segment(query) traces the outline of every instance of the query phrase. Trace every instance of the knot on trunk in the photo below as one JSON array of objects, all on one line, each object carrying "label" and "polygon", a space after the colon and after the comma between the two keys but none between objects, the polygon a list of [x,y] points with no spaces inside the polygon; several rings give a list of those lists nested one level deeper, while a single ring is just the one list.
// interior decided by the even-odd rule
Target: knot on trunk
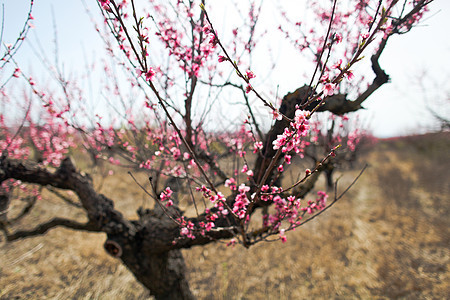
[{"label": "knot on trunk", "polygon": [[104,247],[105,251],[113,257],[115,258],[119,258],[122,256],[123,250],[122,252],[122,247],[116,242],[112,240],[107,240],[106,242],[105,240]]}]

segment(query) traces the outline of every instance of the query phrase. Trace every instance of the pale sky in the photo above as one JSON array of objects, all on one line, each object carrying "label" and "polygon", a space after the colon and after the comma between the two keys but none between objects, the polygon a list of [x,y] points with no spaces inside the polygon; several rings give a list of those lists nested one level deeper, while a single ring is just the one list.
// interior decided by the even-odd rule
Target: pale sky
[{"label": "pale sky", "polygon": [[[388,137],[426,131],[436,126],[425,107],[426,98],[432,108],[450,117],[450,41],[449,37],[450,23],[450,0],[436,0],[431,6],[431,12],[421,26],[414,29],[406,35],[392,37],[381,57],[380,64],[391,77],[391,83],[384,85],[363,104],[368,109],[361,115],[368,119],[372,132],[379,137]],[[31,42],[35,43],[35,36],[39,37],[42,45],[48,48],[48,54],[50,58],[53,50],[53,35],[52,8],[54,13],[58,30],[59,51],[66,70],[75,69],[84,64],[84,52],[91,58],[103,53],[96,48],[103,47],[85,12],[81,0],[68,1],[56,0],[36,0],[33,14],[35,27],[29,37]],[[4,43],[11,43],[19,31],[27,12],[29,0],[0,0],[5,10],[5,20]],[[39,70],[39,63],[26,43],[17,56],[20,63]],[[282,80],[286,82],[285,91],[293,91],[298,85],[289,78]],[[282,55],[279,63],[289,65],[289,62],[282,61],[286,55]],[[426,88],[426,95],[419,84],[421,80]],[[98,14],[94,6],[93,14]],[[296,2],[286,1],[291,5]],[[92,0],[85,1],[92,4]]]}]

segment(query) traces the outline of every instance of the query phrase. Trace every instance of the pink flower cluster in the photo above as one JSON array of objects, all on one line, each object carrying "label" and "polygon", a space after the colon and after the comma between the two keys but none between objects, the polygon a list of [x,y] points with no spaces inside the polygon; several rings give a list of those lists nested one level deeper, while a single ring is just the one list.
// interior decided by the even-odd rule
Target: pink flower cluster
[{"label": "pink flower cluster", "polygon": [[195,239],[194,231],[195,229],[194,222],[193,224],[190,220],[186,221],[184,217],[181,217],[176,220],[180,223],[180,236],[185,237],[192,239]]},{"label": "pink flower cluster", "polygon": [[273,230],[277,230],[283,220],[288,220],[290,224],[295,225],[302,218],[299,214],[300,210],[301,201],[294,196],[288,196],[287,198],[283,198],[278,195],[273,197],[274,206],[276,211],[274,214],[270,215],[268,219],[269,225],[273,227]]},{"label": "pink flower cluster", "polygon": [[356,150],[356,147],[359,143],[362,136],[362,135],[358,129],[357,129],[352,132],[349,133],[347,137],[347,145],[350,151],[352,151],[352,152]]},{"label": "pink flower cluster", "polygon": [[305,211],[309,214],[313,214],[317,211],[323,210],[326,206],[326,203],[328,196],[324,191],[318,191],[317,193],[317,197],[315,201],[309,200],[308,201],[308,206],[306,207],[300,208],[303,210],[301,211]]},{"label": "pink flower cluster", "polygon": [[287,153],[293,151],[297,153],[302,152],[306,144],[301,138],[307,136],[310,127],[309,124],[309,112],[297,109],[295,113],[294,121],[290,123],[290,127],[285,127],[283,134],[277,136],[277,139],[273,143],[273,149],[277,150],[281,148],[283,153]]},{"label": "pink flower cluster", "polygon": [[143,73],[145,76],[146,81],[152,81],[156,73],[153,67],[149,67],[147,72],[145,72],[139,69],[136,70],[138,77],[142,76]]},{"label": "pink flower cluster", "polygon": [[169,207],[173,205],[173,201],[170,199],[173,193],[173,192],[170,187],[166,187],[166,188],[160,195],[160,201],[164,203],[165,203],[166,207]]},{"label": "pink flower cluster", "polygon": [[13,137],[10,133],[5,130],[2,130],[2,137],[3,137],[0,141],[0,153],[3,153],[6,149],[7,151],[6,153],[9,157],[13,158],[18,159],[27,159],[29,156],[31,152],[29,147],[27,147],[26,142],[23,138],[19,137],[12,139]]},{"label": "pink flower cluster", "polygon": [[260,141],[258,141],[254,143],[253,148],[254,148],[253,153],[257,153],[259,151],[263,149],[263,143]]},{"label": "pink flower cluster", "polygon": [[248,168],[247,164],[245,164],[242,169],[241,172],[241,173],[245,173],[246,175],[250,177],[253,176],[253,171]]},{"label": "pink flower cluster", "polygon": [[71,127],[67,127],[63,124],[59,123],[55,123],[50,119],[46,124],[39,126],[31,125],[29,129],[30,139],[34,146],[33,146],[40,154],[43,165],[47,165],[58,166],[67,154],[70,148],[76,148],[76,144],[73,136],[73,131]]},{"label": "pink flower cluster", "polygon": [[209,199],[210,203],[214,203],[215,212],[209,209],[205,209],[205,217],[206,221],[201,221],[196,225],[190,221],[186,221],[184,217],[177,218],[177,221],[180,222],[180,236],[189,238],[194,239],[197,237],[193,233],[198,232],[201,236],[205,236],[206,232],[210,231],[216,226],[214,222],[218,219],[220,215],[225,216],[229,213],[224,204],[226,199],[221,192],[214,194],[210,189],[203,185],[201,187],[197,187],[195,191],[201,192],[204,198]]},{"label": "pink flower cluster", "polygon": [[[179,63],[179,67],[190,77],[194,76],[198,77],[201,68],[214,51],[217,43],[215,36],[211,31],[209,27],[201,28],[196,26],[196,32],[199,34],[193,36],[194,48],[192,45],[192,41],[185,41],[183,33],[177,29],[174,25],[169,23],[169,19],[159,23],[161,29],[157,34],[169,50],[169,55],[174,56]],[[208,39],[201,38],[201,32],[208,34]]]},{"label": "pink flower cluster", "polygon": [[226,186],[224,187],[229,187],[231,191],[237,190],[236,180],[234,178],[230,178],[226,180],[224,185]]},{"label": "pink flower cluster", "polygon": [[[309,200],[306,207],[301,207],[301,201],[294,196],[289,196],[284,198],[276,193],[282,190],[272,186],[272,192],[269,193],[270,188],[266,185],[262,187],[261,201],[273,201],[275,210],[275,212],[271,214],[263,216],[263,226],[268,227],[274,232],[278,231],[283,221],[286,220],[289,222],[291,228],[294,228],[301,224],[300,222],[305,212],[311,214],[317,211],[323,210],[326,206],[326,201],[328,196],[325,192],[321,191],[318,192],[318,196],[316,200]],[[284,231],[280,230],[280,238],[285,241]]]},{"label": "pink flower cluster", "polygon": [[15,188],[18,188],[23,195],[34,197],[35,197],[37,201],[42,200],[42,196],[40,192],[40,189],[34,186],[29,186],[23,183],[19,180],[10,179],[3,181],[0,185],[0,192],[3,194],[8,194],[12,193]]},{"label": "pink flower cluster", "polygon": [[110,7],[108,7],[110,2],[109,0],[98,0],[103,9],[106,9]]},{"label": "pink flower cluster", "polygon": [[[224,195],[220,192],[216,193],[218,194],[213,194],[211,190],[205,186],[203,184],[201,187],[197,187],[195,191],[202,192],[204,198],[208,199],[211,203],[214,203],[214,207],[218,209],[218,214],[222,215],[226,215],[228,214],[228,210],[226,208],[224,204],[226,199],[225,199]],[[208,220],[214,221],[218,216],[215,214],[210,214],[209,210],[206,211]]]},{"label": "pink flower cluster", "polygon": [[233,213],[234,213],[241,219],[243,219],[246,215],[247,208],[250,203],[249,199],[247,197],[246,193],[250,191],[250,187],[246,186],[245,184],[241,184],[238,189],[239,193],[236,197],[235,200],[233,207]]}]

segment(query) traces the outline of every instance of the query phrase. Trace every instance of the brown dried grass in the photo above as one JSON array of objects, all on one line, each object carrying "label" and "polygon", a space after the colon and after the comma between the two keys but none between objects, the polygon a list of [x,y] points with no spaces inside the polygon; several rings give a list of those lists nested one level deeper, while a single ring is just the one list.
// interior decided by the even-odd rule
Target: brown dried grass
[{"label": "brown dried grass", "polygon": [[[259,244],[248,249],[238,246],[231,248],[219,243],[184,251],[192,290],[199,299],[300,299],[311,298],[358,299],[390,299],[394,298],[417,299],[443,299],[450,295],[449,202],[449,179],[450,161],[448,151],[450,144],[449,134],[441,136],[426,136],[412,141],[403,139],[379,143],[364,159],[372,165],[348,194],[335,207],[315,221],[288,234],[288,241],[285,245],[279,242]],[[43,236],[0,245],[0,299],[147,299],[149,294],[118,261],[106,255],[101,246],[105,238],[103,234],[82,233],[63,229],[54,229]],[[116,206],[129,217],[134,217],[136,208],[142,204],[152,205],[127,175],[120,174],[105,179],[102,192],[116,200]],[[68,207],[59,200],[48,195],[18,227],[27,228],[54,215],[62,215],[82,219],[82,212]],[[359,171],[350,171],[342,177],[340,186],[345,187]],[[146,181],[143,173],[139,180]],[[423,143],[429,147],[423,150]]]}]

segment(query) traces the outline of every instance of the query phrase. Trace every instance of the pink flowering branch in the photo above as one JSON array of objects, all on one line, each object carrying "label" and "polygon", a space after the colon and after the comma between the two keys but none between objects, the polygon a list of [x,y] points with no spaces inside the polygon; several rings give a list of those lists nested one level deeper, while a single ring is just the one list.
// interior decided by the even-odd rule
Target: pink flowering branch
[{"label": "pink flowering branch", "polygon": [[329,209],[339,200],[353,187],[362,175],[368,166],[369,165],[365,165],[358,175],[357,175],[351,183],[346,188],[346,189],[337,196],[337,183],[335,186],[335,196],[333,201],[323,209],[306,220],[297,225],[301,226],[314,219]]},{"label": "pink flowering branch", "polygon": [[[326,47],[328,42],[328,39],[330,35],[333,22],[334,15],[336,10],[337,0],[335,0],[332,7],[330,20],[329,23],[326,35],[325,34],[324,42],[317,60],[316,66],[312,76],[311,75],[311,80],[308,86],[308,90],[306,94],[307,95],[309,95],[309,89],[311,89],[313,83],[317,72],[321,63],[322,57],[324,53],[326,48],[328,48],[328,56],[326,61],[327,61],[331,52],[331,50],[333,43],[330,43],[329,47]],[[305,102],[305,106],[311,101],[306,98],[301,102],[302,106]],[[319,77],[320,79],[323,75],[324,69],[325,71],[326,62],[325,62],[324,66],[320,68],[322,69],[320,76]],[[315,111],[311,111],[312,114]],[[314,92],[315,94],[315,88],[314,90],[313,94]]]},{"label": "pink flowering branch", "polygon": [[368,86],[366,90],[358,96],[356,100],[352,101],[348,101],[340,95],[334,99],[336,101],[330,101],[330,105],[326,103],[319,109],[324,110],[328,110],[338,114],[342,114],[348,112],[357,110],[361,108],[361,104],[374,92],[381,86],[389,81],[389,76],[381,68],[379,64],[379,58],[385,48],[388,40],[393,34],[398,33],[400,28],[413,19],[414,21],[409,25],[411,30],[412,25],[420,20],[420,17],[414,18],[418,13],[421,17],[420,11],[426,10],[428,4],[429,4],[434,0],[421,0],[414,4],[414,5],[410,12],[403,18],[395,19],[393,23],[390,27],[390,29],[384,28],[388,19],[392,10],[399,1],[393,1],[387,9],[383,9],[376,27],[373,30],[371,34],[363,39],[359,46],[358,50],[353,58],[333,82],[336,83],[343,78],[344,74],[348,73],[352,64],[360,60],[361,54],[366,48],[375,38],[375,34],[383,31],[388,32],[382,39],[376,52],[371,58],[372,68],[376,76],[372,83]]},{"label": "pink flowering branch", "polygon": [[14,44],[9,45],[3,45],[3,29],[2,31],[0,40],[0,44],[6,48],[4,53],[0,60],[1,62],[0,69],[3,69],[17,53],[20,48],[25,40],[29,31],[33,26],[31,22],[33,19],[32,12],[34,4],[34,0],[30,0],[30,4],[26,19],[24,23],[23,27],[18,36]]}]

